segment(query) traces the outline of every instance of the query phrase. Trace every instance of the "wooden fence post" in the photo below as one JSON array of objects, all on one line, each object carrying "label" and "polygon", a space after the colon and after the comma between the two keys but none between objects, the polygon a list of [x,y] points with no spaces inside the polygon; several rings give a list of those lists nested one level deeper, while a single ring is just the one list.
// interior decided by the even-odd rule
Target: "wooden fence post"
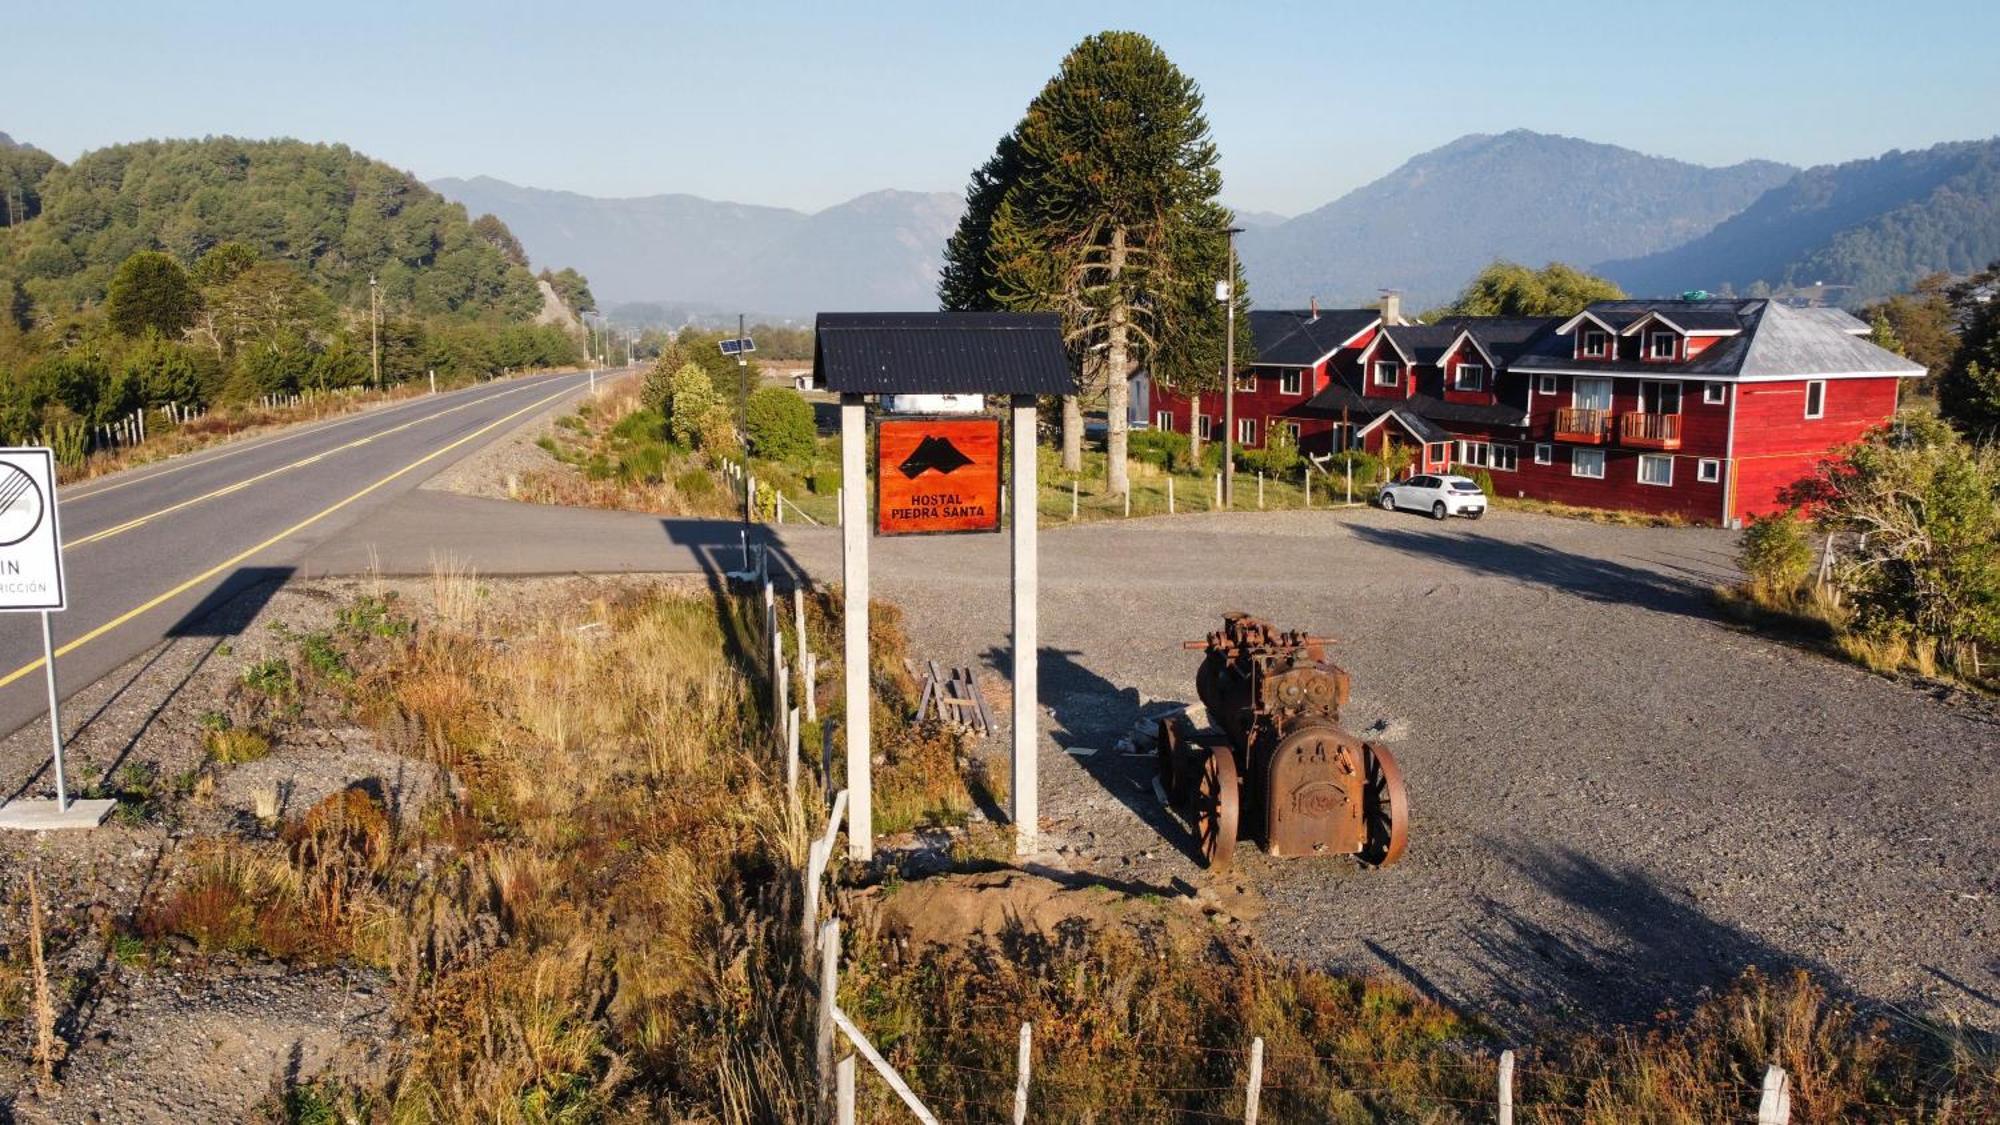
[{"label": "wooden fence post", "polygon": [[836,1120],[839,1125],[854,1125],[856,1094],[856,1057],[850,1053],[842,1058],[838,1064],[836,1075]]},{"label": "wooden fence post", "polygon": [[831,1089],[833,1059],[834,1017],[840,949],[839,922],[838,917],[827,920],[820,929],[820,964],[818,1008],[815,1027],[817,1068],[823,1097]]},{"label": "wooden fence post", "polygon": [[1497,1118],[1498,1125],[1513,1125],[1513,1076],[1515,1059],[1512,1050],[1503,1050],[1499,1059],[1497,1081],[1497,1095],[1498,1099]]},{"label": "wooden fence post", "polygon": [[1074,522],[1078,517],[1078,500],[1079,488],[1077,480],[1072,480],[1072,500],[1070,518]]},{"label": "wooden fence post", "polygon": [[817,655],[809,651],[804,654],[804,667],[802,675],[803,685],[803,698],[807,722],[818,722],[816,701]]},{"label": "wooden fence post", "polygon": [[1175,514],[1175,491],[1174,478],[1170,474],[1167,483],[1167,492],[1169,515]]},{"label": "wooden fence post", "polygon": [[1022,1125],[1026,1122],[1030,1083],[1031,1051],[1032,1037],[1031,1024],[1024,1022],[1021,1026],[1019,1037],[1017,1073],[1013,1118],[1014,1125]]},{"label": "wooden fence post", "polygon": [[798,779],[800,764],[800,710],[794,706],[787,710],[786,736],[787,742],[786,778],[788,793],[794,804],[798,799]]},{"label": "wooden fence post", "polygon": [[795,584],[792,591],[793,612],[795,633],[795,649],[801,670],[806,669],[809,657],[807,639],[805,607],[802,587]]},{"label": "wooden fence post", "polygon": [[1257,476],[1257,489],[1258,505],[1259,509],[1263,509],[1265,505],[1264,492],[1264,474],[1262,470],[1259,470]]},{"label": "wooden fence post", "polygon": [[1304,484],[1304,507],[1310,509],[1312,505],[1312,471],[1309,465],[1305,471]]},{"label": "wooden fence post", "polygon": [[1780,1067],[1774,1064],[1769,1066],[1764,1076],[1757,1120],[1759,1125],[1789,1125],[1791,1104],[1788,1074]]},{"label": "wooden fence post", "polygon": [[1256,1125],[1258,1119],[1262,1077],[1264,1040],[1257,1036],[1252,1043],[1249,1074],[1246,1091],[1245,1114],[1245,1125]]}]

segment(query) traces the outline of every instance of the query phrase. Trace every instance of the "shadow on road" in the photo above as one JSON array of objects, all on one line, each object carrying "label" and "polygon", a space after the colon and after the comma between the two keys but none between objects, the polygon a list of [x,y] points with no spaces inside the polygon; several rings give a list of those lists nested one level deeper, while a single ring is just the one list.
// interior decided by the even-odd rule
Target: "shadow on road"
[{"label": "shadow on road", "polygon": [[1394,528],[1358,523],[1349,526],[1358,539],[1403,553],[1439,559],[1475,572],[1539,585],[1593,601],[1637,605],[1657,611],[1707,619],[1714,617],[1707,584],[1694,578],[1675,578],[1650,569],[1573,553],[1535,543],[1511,541],[1486,535]]}]

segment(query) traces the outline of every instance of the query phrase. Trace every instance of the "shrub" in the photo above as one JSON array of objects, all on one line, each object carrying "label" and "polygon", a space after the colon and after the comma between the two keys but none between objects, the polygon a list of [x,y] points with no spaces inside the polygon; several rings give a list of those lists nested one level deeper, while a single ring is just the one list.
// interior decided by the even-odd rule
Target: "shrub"
[{"label": "shrub", "polygon": [[808,489],[814,494],[820,496],[831,496],[837,494],[842,485],[842,474],[840,468],[828,466],[815,466],[810,472],[807,478]]},{"label": "shrub", "polygon": [[1803,585],[1812,565],[1813,551],[1803,523],[1789,511],[1754,518],[1742,534],[1739,545],[1738,562],[1753,590],[1769,595],[1790,595]]},{"label": "shrub", "polygon": [[270,753],[271,745],[267,736],[248,728],[224,728],[205,730],[203,740],[205,752],[210,759],[220,764],[231,765],[260,760]]},{"label": "shrub", "polygon": [[651,408],[642,408],[624,416],[612,428],[609,435],[614,439],[629,442],[661,442],[666,440],[668,435],[666,417],[658,411]]},{"label": "shrub", "polygon": [[787,388],[765,387],[751,393],[745,405],[745,426],[751,451],[759,457],[776,461],[805,461],[810,459],[816,448],[817,434],[812,406],[799,394]]},{"label": "shrub", "polygon": [[1472,478],[1486,496],[1490,498],[1495,495],[1495,484],[1490,472],[1485,469],[1479,469],[1474,473]]},{"label": "shrub", "polygon": [[1158,466],[1169,471],[1186,468],[1190,453],[1190,441],[1187,435],[1163,430],[1141,430],[1128,434],[1128,453],[1133,459]]},{"label": "shrub", "polygon": [[703,439],[710,437],[716,415],[721,413],[726,425],[727,411],[722,396],[716,391],[706,371],[691,362],[679,368],[670,378],[666,412],[668,430],[675,442],[687,447],[708,447]]}]

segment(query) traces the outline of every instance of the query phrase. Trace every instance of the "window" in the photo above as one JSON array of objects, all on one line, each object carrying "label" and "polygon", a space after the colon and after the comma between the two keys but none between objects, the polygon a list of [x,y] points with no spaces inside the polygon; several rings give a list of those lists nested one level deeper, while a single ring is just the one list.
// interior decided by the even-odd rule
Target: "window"
[{"label": "window", "polygon": [[1428,444],[1427,450],[1426,464],[1447,464],[1450,458],[1451,448],[1451,443],[1447,442]]},{"label": "window", "polygon": [[1593,328],[1584,330],[1581,336],[1581,354],[1586,357],[1603,358],[1607,356],[1609,351],[1609,335],[1602,330]]},{"label": "window", "polygon": [[1703,392],[1703,400],[1705,404],[1712,405],[1726,404],[1728,397],[1728,389],[1726,384],[1717,382],[1704,383]]},{"label": "window", "polygon": [[1460,363],[1456,368],[1453,385],[1454,390],[1467,391],[1479,391],[1483,389],[1484,381],[1484,369],[1481,365]]},{"label": "window", "polygon": [[1721,463],[1719,459],[1711,458],[1702,458],[1697,461],[1697,479],[1703,483],[1718,483],[1721,478]]},{"label": "window", "polygon": [[1237,419],[1238,429],[1237,440],[1239,444],[1247,447],[1256,445],[1257,424],[1255,419],[1247,418]]},{"label": "window", "polygon": [[1573,381],[1572,404],[1574,408],[1608,411],[1613,407],[1613,382],[1610,378],[1578,377]]},{"label": "window", "polygon": [[1166,432],[1172,432],[1174,423],[1173,414],[1169,411],[1162,410],[1157,412],[1155,416],[1155,429]]},{"label": "window", "polygon": [[1392,361],[1376,361],[1373,366],[1373,381],[1375,386],[1382,387],[1395,387],[1399,385],[1400,365]]},{"label": "window", "polygon": [[1533,458],[1534,463],[1538,465],[1552,465],[1552,446],[1548,443],[1536,443],[1534,447]]},{"label": "window", "polygon": [[1515,446],[1481,441],[1461,440],[1457,442],[1457,463],[1464,467],[1483,468],[1504,471],[1515,471],[1518,466],[1518,450]]},{"label": "window", "polygon": [[1302,395],[1303,381],[1303,370],[1286,370],[1281,376],[1281,393],[1288,395]]},{"label": "window", "polygon": [[1639,483],[1657,486],[1671,486],[1673,475],[1673,456],[1643,454],[1638,457],[1637,473]]},{"label": "window", "polygon": [[1238,375],[1235,381],[1235,389],[1240,392],[1255,392],[1257,388],[1257,377],[1255,371],[1248,371]]},{"label": "window", "polygon": [[1274,440],[1282,434],[1287,440],[1290,446],[1295,449],[1299,446],[1301,435],[1301,428],[1300,423],[1280,420],[1271,423],[1267,428],[1269,433]]},{"label": "window", "polygon": [[1640,412],[1654,414],[1681,414],[1681,399],[1682,387],[1679,382],[1642,381],[1640,385]]},{"label": "window", "polygon": [[1599,479],[1604,478],[1605,462],[1605,452],[1600,449],[1573,448],[1571,452],[1572,476]]},{"label": "window", "polygon": [[1541,395],[1553,396],[1558,393],[1558,376],[1551,374],[1538,375],[1538,390]]},{"label": "window", "polygon": [[1648,358],[1656,360],[1673,360],[1676,354],[1676,334],[1670,331],[1653,331],[1648,335]]},{"label": "window", "polygon": [[1204,415],[1198,416],[1198,426],[1200,438],[1205,441],[1212,439],[1212,420],[1210,416]]},{"label": "window", "polygon": [[1172,381],[1167,375],[1154,375],[1154,382],[1159,388],[1164,389],[1172,388]]},{"label": "window", "polygon": [[1823,418],[1824,414],[1826,383],[1822,380],[1813,380],[1806,383],[1805,417],[1809,419]]}]

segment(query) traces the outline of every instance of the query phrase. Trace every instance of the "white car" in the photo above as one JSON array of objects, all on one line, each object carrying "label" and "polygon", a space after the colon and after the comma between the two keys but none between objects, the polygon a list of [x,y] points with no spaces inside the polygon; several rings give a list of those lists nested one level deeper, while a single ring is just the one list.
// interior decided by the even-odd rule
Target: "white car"
[{"label": "white car", "polygon": [[1418,475],[1384,485],[1378,497],[1378,505],[1385,510],[1427,511],[1433,518],[1442,520],[1455,514],[1476,520],[1484,515],[1487,507],[1487,498],[1478,484],[1469,478],[1455,475]]}]

